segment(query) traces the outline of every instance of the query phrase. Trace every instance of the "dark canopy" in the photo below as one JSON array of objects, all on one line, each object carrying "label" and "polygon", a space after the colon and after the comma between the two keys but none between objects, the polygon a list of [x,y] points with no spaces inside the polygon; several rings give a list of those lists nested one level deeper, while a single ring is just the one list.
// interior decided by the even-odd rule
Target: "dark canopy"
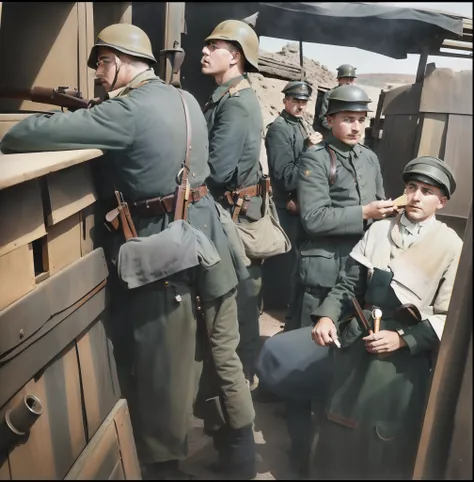
[{"label": "dark canopy", "polygon": [[406,58],[408,54],[422,53],[424,46],[428,44],[437,50],[446,37],[455,38],[463,32],[462,20],[459,16],[423,10],[374,4],[350,2],[344,3],[282,2],[258,2],[258,18],[256,24],[256,30],[259,35],[290,40],[355,47],[374,52],[398,59]]}]

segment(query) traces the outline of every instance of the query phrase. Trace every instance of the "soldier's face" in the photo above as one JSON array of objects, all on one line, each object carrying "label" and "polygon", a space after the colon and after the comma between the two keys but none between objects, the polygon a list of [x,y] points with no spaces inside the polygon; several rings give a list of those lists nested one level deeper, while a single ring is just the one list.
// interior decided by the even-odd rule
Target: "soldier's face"
[{"label": "soldier's face", "polygon": [[340,77],[342,78],[338,78],[338,80],[339,86],[344,85],[351,85],[354,83],[355,79],[356,78]]},{"label": "soldier's face", "polygon": [[328,124],[331,128],[332,134],[342,142],[351,146],[356,144],[359,142],[362,133],[365,128],[366,112],[361,112],[345,111],[343,112],[339,112],[335,114],[327,116]]},{"label": "soldier's face", "polygon": [[[116,73],[116,69],[120,69],[121,61],[113,51],[106,48],[101,47],[98,49],[97,56],[96,79],[102,86],[107,93],[110,91],[113,84]],[[119,72],[114,88],[119,88],[122,86],[121,77]]]},{"label": "soldier's face", "polygon": [[420,222],[429,218],[446,205],[447,199],[442,190],[437,187],[420,181],[410,180],[405,184],[405,190],[407,197],[407,204],[405,208],[405,212],[408,218],[413,222]]},{"label": "soldier's face", "polygon": [[228,71],[231,67],[239,62],[240,53],[234,49],[232,45],[227,42],[220,40],[211,40],[206,44],[202,50],[201,69],[203,74],[215,76],[223,74]]},{"label": "soldier's face", "polygon": [[291,96],[286,96],[283,100],[284,106],[286,111],[291,115],[295,117],[302,117],[304,112],[306,109],[308,101],[307,100],[297,99]]}]

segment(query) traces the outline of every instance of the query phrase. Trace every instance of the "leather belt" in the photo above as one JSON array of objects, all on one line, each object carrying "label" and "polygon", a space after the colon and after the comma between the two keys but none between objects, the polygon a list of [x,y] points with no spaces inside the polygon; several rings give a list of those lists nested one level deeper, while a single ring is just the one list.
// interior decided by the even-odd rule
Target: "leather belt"
[{"label": "leather belt", "polygon": [[[139,217],[149,217],[158,216],[166,213],[170,213],[174,211],[175,198],[175,194],[171,194],[169,195],[130,203],[130,208],[132,215]],[[195,203],[208,194],[208,187],[204,185],[197,188],[190,189],[189,198],[189,203]]]},{"label": "leather belt", "polygon": [[251,186],[243,188],[238,189],[234,191],[225,191],[221,199],[225,199],[230,206],[237,204],[237,198],[243,198],[247,196],[250,198],[257,196],[263,196],[265,193],[270,191],[270,180],[265,178],[264,182]]}]

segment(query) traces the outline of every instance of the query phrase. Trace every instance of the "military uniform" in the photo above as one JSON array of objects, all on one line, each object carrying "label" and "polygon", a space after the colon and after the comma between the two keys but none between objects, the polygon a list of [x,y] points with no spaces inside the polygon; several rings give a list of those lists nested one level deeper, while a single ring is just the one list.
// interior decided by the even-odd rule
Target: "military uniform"
[{"label": "military uniform", "polygon": [[[222,385],[222,397],[231,427],[245,427],[252,423],[254,416],[252,401],[242,373],[242,366],[235,351],[238,341],[235,289],[238,282],[229,251],[228,241],[218,217],[214,200],[208,193],[189,205],[188,221],[212,240],[222,260],[210,268],[198,268],[181,272],[167,279],[128,291],[116,281],[112,294],[113,324],[121,326],[117,331],[121,337],[116,345],[127,347],[122,353],[123,363],[131,365],[132,375],[129,394],[134,433],[140,462],[146,464],[182,459],[187,455],[187,435],[198,384],[199,368],[195,364],[202,351],[197,352],[195,294],[201,295],[217,369]],[[12,128],[3,138],[1,147],[13,151],[43,151],[94,148],[103,149],[106,153],[100,162],[108,166],[106,175],[129,203],[173,194],[177,186],[177,174],[183,164],[186,142],[185,118],[178,91],[160,80],[151,69],[138,75],[124,89],[108,94],[112,98],[95,107],[74,112],[32,115]],[[192,135],[189,181],[193,189],[202,186],[209,173],[207,127],[199,105],[191,94],[182,92],[188,105]],[[131,210],[138,236],[144,237],[161,232],[173,220],[174,212],[144,216]],[[104,248],[113,265],[119,248],[124,242],[123,234],[111,234]]]},{"label": "military uniform", "polygon": [[[344,274],[319,308],[312,313],[313,322],[326,315],[335,322],[342,348],[334,349],[335,369],[326,408],[327,419],[323,424],[314,460],[316,478],[411,479],[429,385],[432,361],[443,331],[463,243],[455,232],[433,216],[420,223],[411,222],[402,212],[395,218],[378,221],[365,234],[363,238],[352,250]],[[353,295],[363,300],[367,309],[365,313],[369,321],[371,309],[374,304],[382,310],[381,330],[396,331],[407,345],[382,358],[377,354],[368,352],[362,339],[367,333],[355,318],[348,302]],[[455,188],[454,178],[448,166],[436,158],[422,157],[412,161],[406,166],[403,177],[407,181],[412,179],[436,185],[439,180],[450,196]],[[408,303],[414,306],[412,313],[418,310],[419,318],[412,314],[407,318],[402,306]],[[333,447],[338,446],[337,457]],[[344,456],[341,464],[341,452]]]},{"label": "military uniform", "polygon": [[[296,247],[301,228],[297,210],[291,213],[287,208],[287,202],[293,200],[295,207],[297,202],[296,187],[298,174],[299,156],[306,147],[309,135],[302,118],[293,116],[283,109],[280,114],[269,127],[265,139],[269,172],[272,188],[273,197],[277,210],[280,223],[288,236],[292,245],[291,251],[285,254],[266,261],[263,266],[263,289],[265,304],[269,298],[272,307],[286,307],[288,303],[292,284],[292,274],[297,260]],[[304,100],[308,100],[311,94],[311,87],[304,82],[294,81],[288,83],[282,91],[285,95]]]}]

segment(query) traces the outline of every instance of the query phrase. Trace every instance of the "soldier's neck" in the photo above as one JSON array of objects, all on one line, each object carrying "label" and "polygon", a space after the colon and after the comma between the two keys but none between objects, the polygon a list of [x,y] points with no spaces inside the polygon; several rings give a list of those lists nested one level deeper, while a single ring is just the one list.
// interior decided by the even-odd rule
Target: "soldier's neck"
[{"label": "soldier's neck", "polygon": [[214,76],[217,85],[221,85],[225,83],[234,78],[244,74],[244,72],[240,69],[238,65],[235,65],[225,72],[221,74]]}]

